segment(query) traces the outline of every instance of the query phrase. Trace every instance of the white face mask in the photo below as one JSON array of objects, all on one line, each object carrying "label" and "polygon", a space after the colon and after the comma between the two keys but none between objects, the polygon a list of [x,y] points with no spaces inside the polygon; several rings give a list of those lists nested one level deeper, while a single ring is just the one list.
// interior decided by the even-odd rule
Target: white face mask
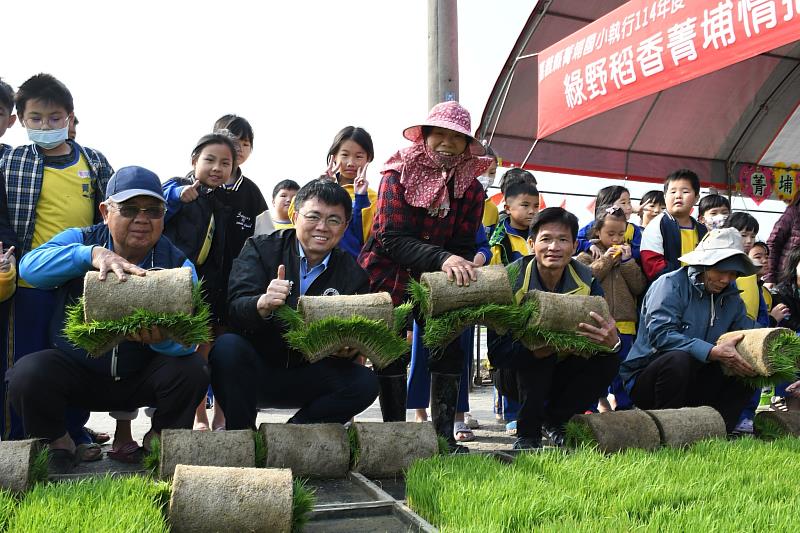
[{"label": "white face mask", "polygon": [[28,137],[31,142],[44,149],[49,150],[57,147],[66,141],[68,137],[68,120],[64,127],[59,129],[43,130],[39,130],[27,128]]},{"label": "white face mask", "polygon": [[725,223],[729,215],[722,214],[718,214],[713,216],[708,219],[708,223],[711,229],[720,229]]},{"label": "white face mask", "polygon": [[492,183],[493,179],[489,176],[483,175],[477,178],[477,179],[482,186],[485,192],[487,190]]}]

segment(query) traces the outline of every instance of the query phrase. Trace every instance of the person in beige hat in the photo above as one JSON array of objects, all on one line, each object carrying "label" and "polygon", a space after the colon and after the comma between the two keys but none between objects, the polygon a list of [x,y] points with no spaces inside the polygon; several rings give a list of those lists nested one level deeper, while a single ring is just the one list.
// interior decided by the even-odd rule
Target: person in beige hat
[{"label": "person in beige hat", "polygon": [[716,346],[717,339],[725,332],[755,328],[755,322],[746,316],[745,307],[733,282],[740,276],[752,275],[757,269],[744,252],[740,233],[734,227],[710,231],[693,251],[678,258],[684,266],[659,278],[652,284],[645,297],[641,312],[637,338],[625,362],[621,365],[620,374],[635,405],[643,409],[675,408],[708,405],[718,410],[724,418],[728,432],[732,431],[753,390],[734,377],[723,373],[723,365],[737,375],[750,376],[754,371],[734,349],[741,336]]}]

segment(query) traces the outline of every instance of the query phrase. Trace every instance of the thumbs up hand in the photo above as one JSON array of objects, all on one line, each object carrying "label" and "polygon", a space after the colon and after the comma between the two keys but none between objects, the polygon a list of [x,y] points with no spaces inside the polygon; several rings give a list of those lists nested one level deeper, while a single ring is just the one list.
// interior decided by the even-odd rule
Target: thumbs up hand
[{"label": "thumbs up hand", "polygon": [[202,184],[198,179],[192,185],[183,187],[181,192],[180,197],[181,202],[185,203],[189,203],[195,200],[199,197],[199,190]]},{"label": "thumbs up hand", "polygon": [[286,280],[285,265],[279,265],[277,272],[277,277],[270,281],[265,293],[258,298],[257,305],[257,311],[263,318],[267,317],[277,308],[286,303],[286,299],[291,293],[293,282]]}]

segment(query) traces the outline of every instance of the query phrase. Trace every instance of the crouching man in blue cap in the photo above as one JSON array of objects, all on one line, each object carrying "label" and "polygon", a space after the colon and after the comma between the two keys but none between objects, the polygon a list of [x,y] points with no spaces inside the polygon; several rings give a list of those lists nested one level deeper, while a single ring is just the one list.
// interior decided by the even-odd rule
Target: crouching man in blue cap
[{"label": "crouching man in blue cap", "polygon": [[740,233],[734,227],[710,231],[695,250],[679,258],[686,266],[657,278],[646,294],[641,313],[637,338],[627,358],[621,365],[620,374],[635,405],[643,409],[655,409],[710,406],[719,411],[725,421],[728,433],[732,432],[743,409],[753,393],[753,389],[739,381],[736,376],[753,376],[754,370],[734,349],[743,336],[738,336],[723,343],[715,344],[723,333],[754,328],[756,323],[747,316],[744,304],[734,283],[738,276],[748,276],[755,273],[756,268],[744,252]]},{"label": "crouching man in blue cap", "polygon": [[93,411],[130,410],[145,406],[155,407],[151,429],[145,437],[143,444],[146,450],[152,438],[166,428],[192,428],[195,407],[207,390],[209,378],[207,365],[192,347],[182,346],[167,339],[158,328],[140,331],[129,336],[125,342],[98,358],[89,357],[86,352],[71,345],[62,335],[65,318],[65,308],[82,296],[84,275],[91,270],[99,270],[101,281],[111,272],[124,281],[130,276],[145,276],[148,270],[183,267],[194,268],[190,261],[162,235],[165,207],[160,181],[154,173],[141,167],[125,167],[114,173],[107,186],[106,199],[99,207],[104,222],[90,227],[67,229],[23,257],[19,269],[20,277],[38,288],[59,288],[50,329],[50,343],[55,348],[32,353],[21,359],[6,375],[11,403],[21,415],[27,435],[49,441],[51,473],[67,473],[75,463],[75,444],[66,431],[65,412],[69,407]]}]

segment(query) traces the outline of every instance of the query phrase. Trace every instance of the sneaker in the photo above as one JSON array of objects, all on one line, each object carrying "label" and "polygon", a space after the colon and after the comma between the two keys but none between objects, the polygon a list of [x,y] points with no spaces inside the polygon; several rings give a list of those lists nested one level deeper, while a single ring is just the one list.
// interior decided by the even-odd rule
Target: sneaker
[{"label": "sneaker", "polygon": [[551,445],[559,448],[564,446],[565,440],[565,430],[561,427],[555,427],[551,426],[543,425],[542,429],[542,433],[544,437],[548,440]]},{"label": "sneaker", "polygon": [[464,421],[469,428],[472,429],[476,429],[480,427],[478,420],[474,418],[471,414],[467,412],[467,413],[464,414]]},{"label": "sneaker", "polygon": [[753,424],[753,420],[749,418],[745,418],[740,421],[734,429],[733,432],[735,434],[754,434]]},{"label": "sneaker", "polygon": [[505,425],[506,431],[515,433],[517,430],[517,422],[518,421],[514,420],[509,422]]},{"label": "sneaker", "polygon": [[537,439],[528,437],[520,437],[513,443],[512,450],[533,451],[542,449],[541,439]]}]

